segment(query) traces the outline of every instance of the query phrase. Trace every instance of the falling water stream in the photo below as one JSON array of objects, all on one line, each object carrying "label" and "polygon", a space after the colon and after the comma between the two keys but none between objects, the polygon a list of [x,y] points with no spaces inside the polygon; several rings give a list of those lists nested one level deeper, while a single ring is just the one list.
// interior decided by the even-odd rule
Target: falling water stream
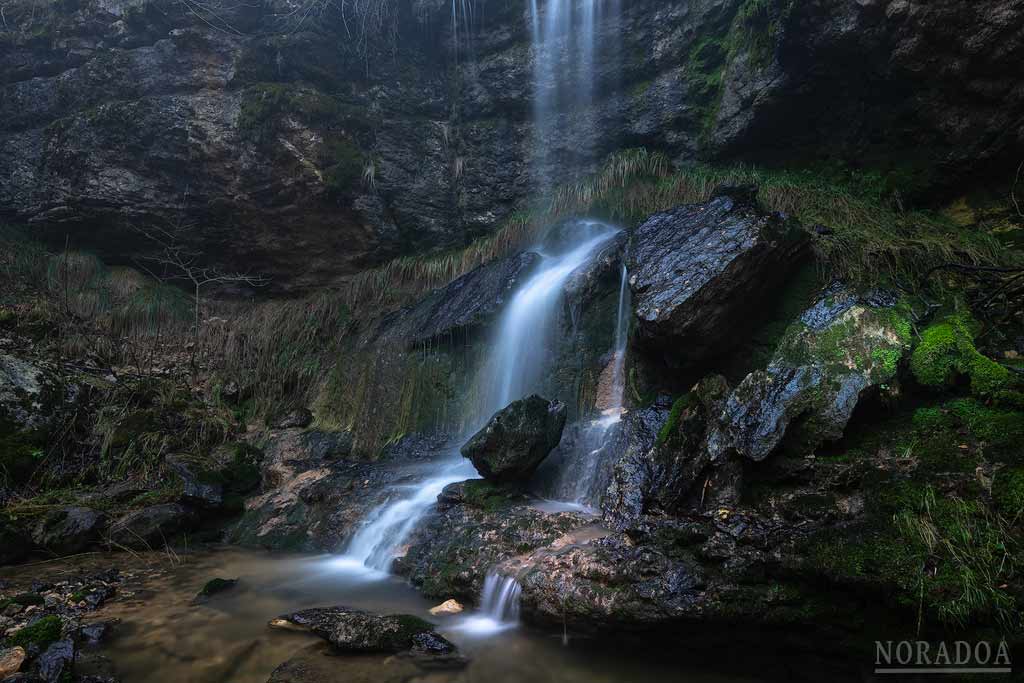
[{"label": "falling water stream", "polygon": [[449,484],[479,477],[471,463],[458,453],[458,447],[493,415],[511,402],[539,389],[547,369],[546,357],[549,352],[557,316],[557,306],[568,278],[591,258],[596,251],[619,231],[603,222],[581,220],[573,223],[575,243],[566,251],[555,254],[541,253],[542,261],[535,271],[521,286],[505,308],[497,326],[491,352],[477,379],[483,399],[478,413],[469,421],[473,428],[452,443],[449,454],[438,461],[430,477],[392,489],[388,500],[370,513],[351,540],[338,565],[387,572],[398,549],[403,546],[420,521],[432,508],[442,490]]},{"label": "falling water stream", "polygon": [[[449,454],[438,460],[430,477],[391,490],[388,500],[368,515],[337,562],[356,571],[374,571],[386,575],[396,554],[448,484],[479,477],[470,463],[459,454],[458,447],[496,413],[513,401],[539,391],[551,369],[549,357],[554,346],[558,308],[566,281],[620,230],[598,221],[576,220],[570,226],[572,244],[556,252],[538,249],[543,261],[521,285],[501,313],[488,357],[477,375],[476,384],[480,399],[466,421],[470,428],[452,443]],[[576,147],[592,144],[592,136],[559,122],[559,110],[590,105],[594,80],[595,34],[601,0],[548,0],[541,8],[537,0],[530,1],[534,64],[535,179],[542,194],[550,191],[554,159],[548,156],[552,134],[569,133]],[[517,621],[519,587],[514,578],[488,575],[481,600],[481,613],[466,623],[476,630],[499,629]],[[624,284],[620,292],[611,391],[616,397],[587,442],[592,451],[621,412],[622,376],[626,334],[623,328],[625,293]],[[586,462],[573,497],[578,505],[592,502],[599,471],[596,456],[593,463]],[[453,0],[453,32],[458,35],[457,15],[468,16],[464,1]]]}]

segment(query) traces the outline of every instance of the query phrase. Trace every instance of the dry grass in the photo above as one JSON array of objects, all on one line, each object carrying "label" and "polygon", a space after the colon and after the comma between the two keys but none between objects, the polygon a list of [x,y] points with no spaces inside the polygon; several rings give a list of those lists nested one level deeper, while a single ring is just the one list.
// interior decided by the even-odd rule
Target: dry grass
[{"label": "dry grass", "polygon": [[375,269],[361,273],[351,281],[347,303],[356,312],[368,309],[375,311],[413,299],[429,291],[445,285],[485,263],[521,250],[535,241],[544,229],[552,223],[570,215],[588,212],[611,196],[644,179],[663,177],[669,172],[669,161],[664,155],[640,149],[630,149],[611,156],[596,175],[590,179],[560,188],[536,208],[513,213],[493,234],[479,239],[462,249],[441,254],[402,257]]}]

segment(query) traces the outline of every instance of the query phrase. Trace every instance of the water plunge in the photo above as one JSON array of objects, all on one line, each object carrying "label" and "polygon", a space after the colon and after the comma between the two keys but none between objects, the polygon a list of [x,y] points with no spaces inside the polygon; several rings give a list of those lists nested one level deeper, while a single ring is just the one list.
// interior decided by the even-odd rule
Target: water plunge
[{"label": "water plunge", "polygon": [[517,626],[519,618],[519,600],[522,588],[515,578],[501,575],[495,572],[491,572],[486,576],[478,613],[465,619],[460,625],[459,629],[472,633],[485,635]]}]

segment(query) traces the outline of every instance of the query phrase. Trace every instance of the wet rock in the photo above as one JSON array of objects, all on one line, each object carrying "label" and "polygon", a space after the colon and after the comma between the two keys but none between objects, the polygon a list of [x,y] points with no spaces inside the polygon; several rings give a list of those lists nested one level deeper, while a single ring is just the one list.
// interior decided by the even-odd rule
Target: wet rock
[{"label": "wet rock", "polygon": [[657,353],[668,366],[692,365],[727,352],[762,316],[764,301],[799,263],[807,245],[807,236],[794,222],[782,216],[765,214],[755,202],[756,188],[724,188],[708,203],[682,206],[651,216],[638,228],[632,238],[629,273],[639,344]]},{"label": "wet rock", "polygon": [[500,483],[520,482],[528,479],[547,456],[559,443],[566,420],[566,406],[559,402],[550,402],[534,394],[526,399],[515,401],[492,417],[488,424],[468,441],[461,449],[462,454],[472,461],[478,472],[488,480]]},{"label": "wet rock", "polygon": [[895,304],[895,298],[877,293],[860,296],[835,284],[824,292],[816,303],[789,328],[766,369],[749,374],[733,392],[725,403],[716,428],[708,436],[708,452],[714,460],[733,452],[754,461],[764,460],[778,447],[791,425],[799,421],[797,437],[808,450],[823,442],[839,439],[863,395],[895,378],[900,360],[909,349],[912,341],[910,324]]},{"label": "wet rock", "polygon": [[614,528],[623,528],[637,521],[643,513],[645,500],[654,474],[651,457],[660,430],[669,416],[671,403],[661,402],[647,408],[632,411],[625,416],[622,430],[624,445],[623,454],[614,465],[611,481],[602,503],[602,511],[607,522]]},{"label": "wet rock", "polygon": [[496,565],[527,552],[553,544],[579,529],[594,523],[595,517],[579,512],[546,513],[535,508],[529,499],[509,493],[508,489],[479,479],[447,486],[439,501],[438,513],[427,518],[410,537],[408,549],[404,557],[394,563],[394,571],[409,578],[410,582],[428,597],[473,600],[478,598],[487,574]]},{"label": "wet rock", "polygon": [[71,676],[74,667],[75,651],[74,643],[69,637],[52,643],[39,657],[34,663],[34,667],[41,679],[47,683],[61,683]]},{"label": "wet rock", "polygon": [[19,646],[10,648],[0,649],[0,680],[19,672],[27,657],[25,649]]},{"label": "wet rock", "polygon": [[217,577],[208,581],[194,598],[191,604],[202,604],[206,602],[213,596],[235,588],[238,583],[238,579],[226,579]]},{"label": "wet rock", "polygon": [[494,316],[516,287],[540,260],[540,256],[531,252],[525,252],[480,266],[418,302],[384,319],[376,335],[375,343],[394,344],[409,347],[482,325]]},{"label": "wet rock", "polygon": [[209,509],[220,507],[224,500],[224,494],[223,487],[220,482],[214,481],[209,477],[203,477],[194,464],[179,456],[173,456],[166,459],[167,466],[180,478],[182,485],[181,503]]},{"label": "wet rock", "polygon": [[445,615],[461,613],[464,609],[461,603],[454,599],[450,599],[430,609],[429,611],[431,615]]},{"label": "wet rock", "polygon": [[552,624],[563,623],[587,632],[628,627],[634,628],[672,620],[688,613],[699,604],[705,583],[704,570],[694,562],[673,559],[651,547],[637,547],[623,536],[613,536],[570,548],[560,553],[544,554],[518,579],[523,588],[521,603],[524,615],[534,620]]},{"label": "wet rock", "polygon": [[87,645],[94,646],[99,644],[109,636],[113,629],[115,621],[102,621],[82,625],[78,630],[78,634],[81,642]]},{"label": "wet rock", "polygon": [[191,528],[194,522],[195,516],[188,508],[176,503],[167,503],[148,507],[127,513],[113,522],[109,529],[109,539],[113,544],[135,549],[146,549],[161,548],[178,534]]},{"label": "wet rock", "polygon": [[105,514],[89,508],[72,506],[47,513],[37,524],[33,530],[33,541],[39,546],[58,555],[68,555],[80,552],[98,540],[106,520]]},{"label": "wet rock", "polygon": [[280,617],[280,619],[305,628],[328,641],[334,648],[343,652],[372,652],[395,653],[413,650],[423,650],[439,655],[450,654],[456,651],[455,646],[436,633],[430,623],[412,615],[374,615],[364,611],[340,607],[306,609]]},{"label": "wet rock", "polygon": [[275,426],[279,429],[302,428],[308,427],[313,422],[313,415],[311,411],[306,408],[298,408],[287,415],[278,422]]}]

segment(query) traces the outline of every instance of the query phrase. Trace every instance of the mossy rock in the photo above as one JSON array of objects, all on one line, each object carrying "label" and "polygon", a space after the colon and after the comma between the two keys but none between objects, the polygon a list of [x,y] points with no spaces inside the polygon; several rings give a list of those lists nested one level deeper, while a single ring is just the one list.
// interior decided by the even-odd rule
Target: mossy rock
[{"label": "mossy rock", "polygon": [[930,325],[922,332],[920,340],[911,357],[910,368],[915,378],[921,385],[936,389],[943,389],[953,385],[962,378],[968,379],[972,394],[984,397],[997,397],[1001,394],[1013,390],[1016,384],[1009,370],[981,353],[976,348],[974,338],[977,323],[968,314],[954,314],[946,317]]},{"label": "mossy rock", "polygon": [[8,638],[6,642],[8,646],[19,646],[26,649],[35,648],[42,650],[54,642],[60,639],[62,631],[62,622],[59,616],[49,615],[41,618],[21,629]]}]

